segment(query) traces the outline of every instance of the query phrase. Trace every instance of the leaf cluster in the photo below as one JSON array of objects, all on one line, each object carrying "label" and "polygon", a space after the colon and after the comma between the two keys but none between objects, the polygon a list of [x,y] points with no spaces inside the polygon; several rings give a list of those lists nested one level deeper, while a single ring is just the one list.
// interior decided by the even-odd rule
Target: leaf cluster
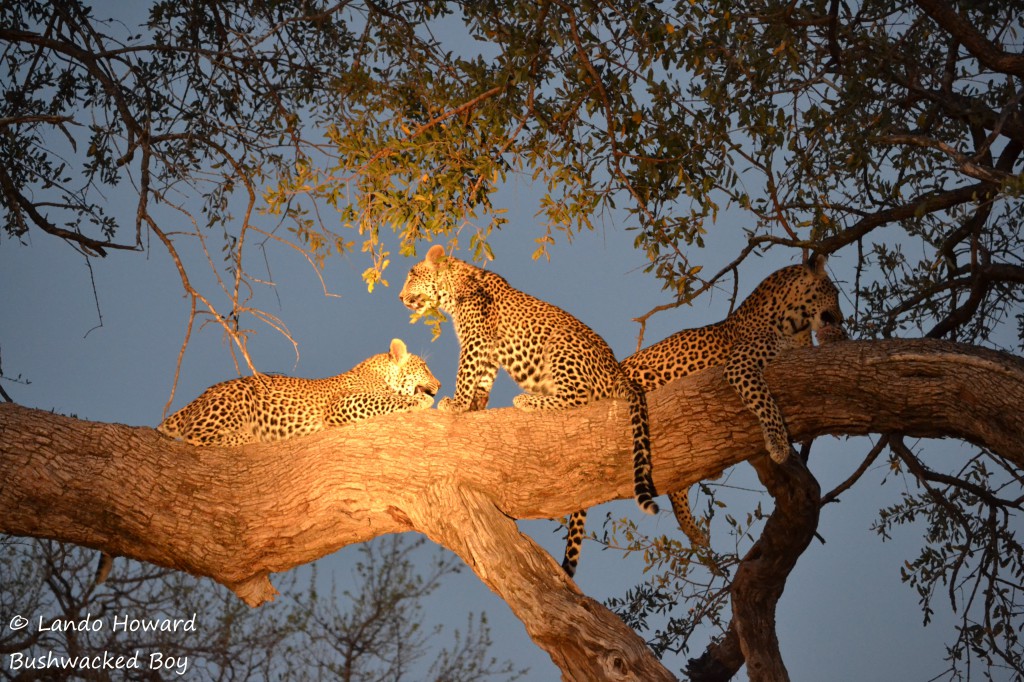
[{"label": "leaf cluster", "polygon": [[917,557],[900,568],[902,580],[917,592],[926,625],[934,615],[934,600],[945,595],[952,610],[960,616],[956,638],[946,649],[951,672],[971,669],[977,660],[987,671],[1003,671],[1015,679],[1024,678],[1024,649],[1018,635],[1024,611],[1020,603],[1024,584],[1024,551],[1014,524],[1024,504],[1018,472],[1001,459],[986,452],[976,453],[952,476],[927,468],[901,439],[892,440],[892,469],[909,472],[915,485],[903,492],[900,501],[881,510],[874,529],[887,540],[898,526],[917,523],[925,526],[924,543]]}]

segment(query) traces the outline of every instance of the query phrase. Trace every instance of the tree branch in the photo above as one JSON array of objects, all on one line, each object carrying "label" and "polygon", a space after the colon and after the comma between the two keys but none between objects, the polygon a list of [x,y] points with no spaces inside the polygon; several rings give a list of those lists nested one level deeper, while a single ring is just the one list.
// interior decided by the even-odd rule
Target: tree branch
[{"label": "tree branch", "polygon": [[[569,666],[586,651],[596,666],[621,671],[621,680],[657,668],[626,645],[606,642],[611,620],[558,575],[557,565],[523,538],[510,539],[511,525],[499,521],[502,513],[512,518],[554,518],[616,498],[631,498],[630,437],[626,406],[618,401],[602,401],[580,409],[525,414],[509,407],[455,416],[432,411],[393,415],[292,440],[232,448],[198,448],[169,440],[149,428],[87,422],[9,404],[0,404],[0,532],[67,541],[212,578],[254,606],[274,597],[268,576],[312,561],[345,546],[388,533],[418,530],[455,550],[488,585],[508,600],[539,645],[551,652],[556,664]],[[1024,360],[1003,353],[934,340],[896,340],[879,342],[847,342],[786,352],[766,372],[795,441],[828,433],[857,435],[896,431],[912,437],[956,437],[981,445],[1024,468],[1024,424],[1018,414],[1024,399]],[[649,395],[655,480],[661,491],[679,489],[764,452],[760,427],[716,369],[674,383]],[[593,618],[577,624],[544,625],[552,614],[531,600],[589,611]],[[558,637],[552,628],[575,627]],[[625,646],[627,653],[611,654],[613,646]]]},{"label": "tree branch", "polygon": [[768,518],[761,536],[741,561],[731,588],[733,616],[724,639],[712,644],[700,658],[688,661],[687,672],[692,682],[723,682],[730,679],[745,662],[751,682],[787,682],[789,678],[779,649],[775,623],[776,607],[791,572],[814,536],[818,526],[820,485],[800,459],[794,456],[781,466],[763,457],[750,460],[762,482],[775,500],[775,508]]},{"label": "tree branch", "polygon": [[815,246],[820,253],[832,253],[844,246],[860,239],[876,228],[891,223],[949,209],[955,206],[969,202],[977,202],[989,198],[994,192],[993,186],[985,181],[936,193],[923,193],[904,204],[872,213],[865,214],[855,223],[841,232],[821,241]]},{"label": "tree branch", "polygon": [[423,504],[412,510],[412,523],[434,541],[454,551],[474,570],[484,583],[499,595],[525,624],[532,639],[550,654],[556,665],[566,673],[562,679],[581,680],[635,680],[639,682],[671,681],[675,679],[653,656],[643,640],[615,615],[581,592],[549,555],[528,537],[520,533],[514,521],[499,510],[489,495],[466,486],[451,486],[442,481],[427,490]]},{"label": "tree branch", "polygon": [[18,191],[14,181],[4,168],[0,166],[0,189],[8,199],[8,203],[20,230],[27,230],[28,226],[21,212],[28,214],[34,224],[45,232],[81,246],[88,255],[106,256],[106,248],[139,251],[143,248],[140,243],[132,244],[121,244],[110,241],[102,241],[94,239],[80,233],[70,231],[53,224],[37,210],[36,205]]},{"label": "tree branch", "polygon": [[915,0],[916,4],[924,10],[927,15],[948,32],[985,66],[997,72],[1024,77],[1024,56],[1004,51],[990,41],[971,24],[946,3],[941,0]]}]

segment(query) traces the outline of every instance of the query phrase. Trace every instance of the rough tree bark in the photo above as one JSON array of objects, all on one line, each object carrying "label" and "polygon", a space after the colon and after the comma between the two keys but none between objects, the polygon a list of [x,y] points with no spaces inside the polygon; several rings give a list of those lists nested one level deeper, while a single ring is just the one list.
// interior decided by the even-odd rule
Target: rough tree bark
[{"label": "rough tree bark", "polygon": [[[196,448],[166,439],[152,429],[86,422],[12,405],[0,405],[0,532],[68,541],[209,577],[231,588],[250,605],[258,605],[276,594],[267,577],[384,533],[418,530],[459,554],[484,582],[505,599],[568,679],[656,680],[673,678],[620,620],[566,581],[554,560],[516,530],[511,518],[551,518],[633,493],[626,404],[607,400],[578,410],[526,414],[510,408],[453,416],[432,412],[395,415],[294,440],[239,448]],[[958,437],[987,447],[1019,465],[1024,464],[1024,423],[1019,417],[1024,398],[1024,361],[1005,354],[936,341],[849,342],[790,352],[777,359],[767,376],[796,441],[820,435],[900,431],[913,437]],[[656,484],[663,491],[687,485],[764,452],[760,429],[718,371],[711,370],[668,386],[649,395]]]},{"label": "rough tree bark", "polygon": [[742,559],[730,588],[733,616],[724,638],[710,644],[702,656],[688,662],[687,673],[691,682],[724,682],[731,679],[745,663],[748,668],[748,679],[752,682],[787,682],[789,678],[779,648],[775,625],[776,608],[791,572],[813,538],[818,525],[820,506],[820,486],[803,462],[795,457],[781,465],[776,465],[769,458],[762,457],[749,460],[762,482],[775,501],[775,508],[769,516],[759,539]]}]

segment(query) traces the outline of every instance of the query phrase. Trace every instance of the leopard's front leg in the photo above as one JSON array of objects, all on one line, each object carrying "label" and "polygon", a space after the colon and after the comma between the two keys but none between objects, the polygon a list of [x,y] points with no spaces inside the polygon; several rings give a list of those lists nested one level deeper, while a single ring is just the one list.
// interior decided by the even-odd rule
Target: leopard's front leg
[{"label": "leopard's front leg", "polygon": [[790,453],[790,446],[788,434],[780,411],[771,393],[763,374],[763,367],[774,358],[777,352],[769,342],[750,344],[734,349],[725,367],[724,373],[727,380],[739,394],[743,403],[757,417],[762,429],[767,450],[774,461],[779,463],[786,462]]},{"label": "leopard's front leg", "polygon": [[335,426],[376,416],[398,412],[417,411],[429,409],[433,403],[433,397],[425,394],[420,394],[409,396],[381,391],[377,392],[363,392],[344,395],[332,402],[328,407],[324,416],[324,425]]},{"label": "leopard's front leg", "polygon": [[442,399],[438,404],[437,409],[442,412],[459,413],[485,407],[499,367],[493,359],[493,353],[482,343],[464,344],[461,349],[454,396]]}]

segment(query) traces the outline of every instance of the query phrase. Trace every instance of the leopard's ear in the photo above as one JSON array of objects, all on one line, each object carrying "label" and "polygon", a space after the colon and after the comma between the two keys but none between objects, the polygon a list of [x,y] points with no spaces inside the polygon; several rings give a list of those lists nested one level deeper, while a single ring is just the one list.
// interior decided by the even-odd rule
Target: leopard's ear
[{"label": "leopard's ear", "polygon": [[441,259],[445,257],[444,247],[439,244],[434,244],[428,251],[425,258],[425,261],[435,266],[439,263]]},{"label": "leopard's ear", "polygon": [[396,338],[391,341],[390,350],[390,355],[393,361],[397,364],[402,364],[408,356],[407,348],[405,343],[400,339]]},{"label": "leopard's ear", "polygon": [[805,264],[806,269],[815,276],[820,278],[826,275],[827,255],[816,253],[812,253],[807,260]]}]

